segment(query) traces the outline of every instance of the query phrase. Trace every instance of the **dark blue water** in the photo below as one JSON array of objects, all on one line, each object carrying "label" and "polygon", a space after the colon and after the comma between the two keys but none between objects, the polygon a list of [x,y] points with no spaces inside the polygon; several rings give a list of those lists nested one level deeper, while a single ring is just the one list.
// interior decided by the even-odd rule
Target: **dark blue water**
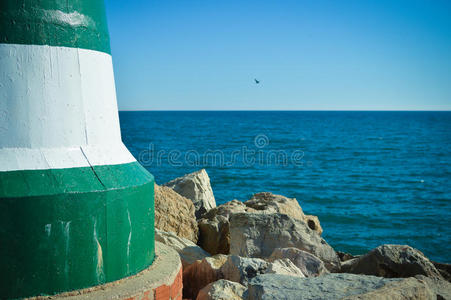
[{"label": "dark blue water", "polygon": [[419,249],[432,259],[451,263],[451,112],[120,112],[123,140],[136,158],[155,176],[158,184],[204,167],[209,173],[216,199],[218,204],[235,199],[246,201],[253,193],[267,191],[297,198],[306,213],[319,216],[324,231],[323,236],[335,249],[360,254],[383,243],[408,244]]}]

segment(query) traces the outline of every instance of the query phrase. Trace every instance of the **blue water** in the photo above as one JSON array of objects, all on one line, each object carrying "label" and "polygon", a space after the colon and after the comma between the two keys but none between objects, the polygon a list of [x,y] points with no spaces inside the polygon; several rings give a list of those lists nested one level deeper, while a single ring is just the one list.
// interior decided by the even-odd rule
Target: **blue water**
[{"label": "blue water", "polygon": [[296,198],[306,213],[318,216],[324,230],[323,236],[335,249],[356,254],[361,254],[383,243],[408,244],[421,250],[433,260],[451,263],[451,112],[245,112],[119,112],[124,142],[136,158],[155,176],[157,183],[161,184],[181,175],[203,168],[209,173],[216,199],[218,204],[235,199],[245,201],[254,193],[266,191]]}]

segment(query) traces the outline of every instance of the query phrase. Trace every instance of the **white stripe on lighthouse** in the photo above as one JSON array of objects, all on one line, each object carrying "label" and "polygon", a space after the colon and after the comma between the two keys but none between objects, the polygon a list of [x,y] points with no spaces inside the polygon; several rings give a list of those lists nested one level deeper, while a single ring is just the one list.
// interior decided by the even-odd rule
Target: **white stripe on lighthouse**
[{"label": "white stripe on lighthouse", "polygon": [[0,119],[0,171],[82,167],[93,165],[106,165],[126,163],[136,161],[122,143],[121,139],[111,56],[104,52],[84,49],[38,45],[0,44]]}]

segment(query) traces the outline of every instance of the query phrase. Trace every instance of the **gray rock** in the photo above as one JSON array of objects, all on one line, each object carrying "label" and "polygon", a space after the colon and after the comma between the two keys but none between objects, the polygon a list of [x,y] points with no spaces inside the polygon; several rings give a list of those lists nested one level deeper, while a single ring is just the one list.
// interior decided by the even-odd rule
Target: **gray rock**
[{"label": "gray rock", "polygon": [[392,299],[401,300],[436,300],[437,298],[436,294],[432,291],[426,282],[412,277],[397,281],[388,283],[382,287],[370,292],[365,293],[357,295],[349,296],[342,299],[345,300],[371,300],[375,299],[382,300],[394,300]]},{"label": "gray rock", "polygon": [[252,257],[265,258],[269,257],[276,248],[281,248],[294,247],[313,254],[323,261],[327,269],[335,271],[339,269],[340,263],[338,256],[331,246],[314,231],[307,226],[305,222],[292,218],[287,215],[278,213],[270,214],[244,213],[235,213],[230,218],[230,253],[246,257]]},{"label": "gray rock", "polygon": [[250,258],[242,257],[234,255],[229,255],[226,261],[221,268],[221,272],[224,279],[240,283],[246,285],[249,280],[254,277],[265,272],[269,265],[269,263],[261,259],[255,258]]},{"label": "gray rock", "polygon": [[242,285],[238,283],[222,279],[215,282],[209,284],[201,290],[199,292],[197,296],[196,300],[240,300],[245,298],[246,296],[245,294],[247,289]]},{"label": "gray rock", "polygon": [[263,274],[251,279],[248,285],[248,295],[250,300],[283,299],[303,300],[304,299],[329,299],[327,300],[341,299],[348,296],[364,294],[382,287],[387,283],[395,281],[400,279],[389,279],[371,276],[348,274],[329,274],[318,277],[301,278],[292,276],[272,274]]},{"label": "gray rock", "polygon": [[318,258],[314,255],[305,251],[296,248],[290,247],[292,248],[279,248],[275,249],[267,261],[273,261],[279,259],[288,259],[299,269],[300,269],[305,276],[309,277],[322,275],[328,273],[327,269],[325,267],[323,262]]},{"label": "gray rock", "polygon": [[155,240],[164,244],[176,250],[180,256],[182,262],[183,268],[185,268],[196,261],[204,258],[209,256],[209,254],[191,241],[187,239],[178,236],[171,232],[166,232],[156,229],[155,230]]},{"label": "gray rock", "polygon": [[295,198],[290,198],[265,192],[256,194],[249,200],[243,203],[237,200],[233,200],[210,210],[206,212],[198,222],[199,232],[199,239],[198,244],[212,255],[220,253],[225,254],[229,254],[230,248],[230,243],[229,220],[231,216],[237,213],[248,213],[269,214],[278,213],[285,214],[293,218],[304,222],[311,229],[321,235],[322,229],[317,216],[307,215],[304,214],[298,202]]},{"label": "gray rock", "polygon": [[183,196],[191,200],[195,207],[195,212],[196,218],[200,218],[205,212],[212,208],[216,207],[216,203],[210,183],[209,177],[205,169],[201,169],[200,171],[194,172],[175,179],[163,185],[171,188],[178,193]]},{"label": "gray rock", "polygon": [[358,274],[362,274],[380,276],[388,278],[398,278],[409,277],[417,275],[424,275],[429,277],[442,279],[441,274],[423,253],[407,245],[381,245],[362,256],[354,259],[349,260],[343,263],[341,268],[342,272]]}]

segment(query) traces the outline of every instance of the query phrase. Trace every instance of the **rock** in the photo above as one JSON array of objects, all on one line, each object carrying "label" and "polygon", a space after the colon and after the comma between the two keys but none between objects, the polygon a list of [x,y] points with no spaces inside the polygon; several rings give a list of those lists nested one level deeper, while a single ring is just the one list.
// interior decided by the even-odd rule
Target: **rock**
[{"label": "rock", "polygon": [[284,259],[277,259],[270,263],[268,267],[265,271],[264,273],[267,274],[277,274],[288,275],[292,276],[305,277],[303,273],[291,260],[287,258],[282,258]]},{"label": "rock", "polygon": [[436,296],[437,297],[433,299],[441,300],[444,299],[451,299],[451,283],[445,280],[434,278],[427,277],[423,275],[418,275],[414,277],[426,283]]},{"label": "rock", "polygon": [[449,282],[451,282],[451,264],[443,263],[442,263],[431,261],[440,273],[444,279],[448,281]]},{"label": "rock", "polygon": [[228,256],[222,255],[217,255],[212,257],[207,257],[201,260],[195,262],[187,267],[183,269],[183,298],[195,299],[198,294],[199,290],[200,290],[210,283],[218,280],[222,278],[221,268],[226,261]]},{"label": "rock", "polygon": [[340,299],[349,296],[367,293],[382,287],[388,283],[400,279],[389,279],[371,276],[348,274],[328,274],[318,277],[309,277],[303,278],[291,276],[274,274],[263,274],[251,279],[248,285],[248,300],[265,299],[291,299],[295,300],[310,299]]},{"label": "rock", "polygon": [[320,235],[322,234],[323,230],[320,224],[319,218],[317,216],[311,215],[305,215],[305,220],[304,220],[307,224],[309,228],[315,231]]},{"label": "rock", "polygon": [[199,292],[196,300],[240,300],[245,298],[246,287],[238,283],[222,279],[215,282],[209,284],[201,290]]},{"label": "rock", "polygon": [[209,256],[209,254],[191,241],[187,239],[180,237],[176,236],[174,233],[161,231],[162,230],[155,229],[155,240],[164,244],[176,250],[179,254],[184,268],[198,260],[202,259]]},{"label": "rock", "polygon": [[195,212],[196,218],[200,218],[204,213],[212,208],[216,207],[216,203],[210,183],[209,177],[205,169],[201,169],[200,171],[194,172],[175,179],[169,182],[164,184],[164,186],[170,187],[179,194],[191,200],[195,207]]},{"label": "rock", "polygon": [[265,258],[269,257],[276,248],[281,248],[294,247],[313,254],[323,261],[327,269],[334,271],[339,270],[340,262],[338,257],[332,247],[314,231],[309,228],[304,222],[290,217],[288,215],[276,213],[272,214],[242,213],[236,213],[231,216],[230,221],[230,253],[247,257],[252,257]]},{"label": "rock", "polygon": [[194,206],[190,200],[178,194],[168,187],[155,185],[155,227],[166,232],[173,232],[178,236],[188,239],[196,243],[198,239],[198,228],[196,219]]},{"label": "rock", "polygon": [[304,214],[296,199],[268,193],[259,193],[254,195],[251,199],[243,203],[237,200],[233,200],[210,210],[204,214],[198,222],[199,230],[199,240],[198,244],[212,255],[220,253],[225,254],[229,254],[230,248],[229,220],[231,216],[237,213],[249,213],[268,214],[279,213],[288,215],[295,219],[305,222],[313,230],[320,234],[323,232],[317,216],[305,215]]},{"label": "rock", "polygon": [[442,279],[442,276],[432,263],[419,251],[407,245],[381,245],[362,256],[345,262],[342,265],[342,272],[380,276],[389,278],[408,277],[419,275],[424,275],[429,277]]},{"label": "rock", "polygon": [[230,245],[229,222],[230,215],[240,212],[253,211],[253,209],[249,209],[241,202],[237,200],[233,200],[223,204],[210,210],[198,221],[199,233],[199,245],[208,252],[213,255],[221,253],[222,254],[229,254]]},{"label": "rock", "polygon": [[382,300],[390,300],[394,299],[399,300],[436,300],[437,298],[436,294],[430,288],[427,283],[423,281],[416,278],[407,278],[402,280],[388,283],[382,287],[373,291],[358,295],[355,295],[343,298],[343,300],[371,300],[375,299]]},{"label": "rock", "polygon": [[280,213],[285,214],[295,219],[304,221],[305,216],[299,204],[295,198],[288,198],[284,196],[280,195],[273,194],[268,192],[263,192],[252,195],[252,198],[244,203],[246,206],[254,209],[258,211],[263,211],[266,213]]},{"label": "rock", "polygon": [[325,267],[323,262],[318,258],[314,255],[305,251],[296,248],[290,247],[292,248],[276,248],[271,255],[268,260],[273,261],[279,259],[288,259],[299,269],[300,269],[305,276],[309,277],[322,275],[328,273],[327,269]]},{"label": "rock", "polygon": [[273,213],[278,213],[285,214],[295,219],[303,221],[313,230],[317,232],[320,236],[322,233],[322,228],[320,224],[319,220],[316,216],[310,215],[305,215],[297,200],[294,198],[288,198],[284,196],[274,194],[267,192],[260,193],[254,194],[252,198],[244,203],[248,207],[252,208],[260,212],[268,214]]},{"label": "rock", "polygon": [[355,258],[358,256],[352,256],[354,255],[345,252],[337,251],[336,252],[337,254],[340,259],[341,262],[344,262]]},{"label": "rock", "polygon": [[261,259],[257,258],[250,258],[242,257],[235,255],[229,255],[227,260],[221,268],[221,272],[224,279],[240,283],[246,285],[249,280],[254,277],[265,272],[269,265],[269,263]]}]

